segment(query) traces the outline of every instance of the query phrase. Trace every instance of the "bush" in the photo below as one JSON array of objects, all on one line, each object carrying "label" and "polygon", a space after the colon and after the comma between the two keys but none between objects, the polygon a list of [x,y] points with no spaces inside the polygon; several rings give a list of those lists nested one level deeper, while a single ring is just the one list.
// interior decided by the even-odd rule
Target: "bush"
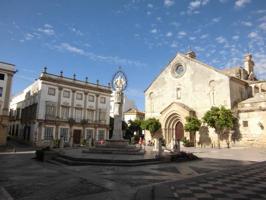
[{"label": "bush", "polygon": [[182,141],[184,146],[187,147],[194,147],[194,143],[190,141],[185,137],[180,141]]},{"label": "bush", "polygon": [[177,154],[171,156],[171,161],[185,161],[196,160],[200,159],[198,157],[191,153],[189,153],[181,151],[182,152],[180,152]]}]

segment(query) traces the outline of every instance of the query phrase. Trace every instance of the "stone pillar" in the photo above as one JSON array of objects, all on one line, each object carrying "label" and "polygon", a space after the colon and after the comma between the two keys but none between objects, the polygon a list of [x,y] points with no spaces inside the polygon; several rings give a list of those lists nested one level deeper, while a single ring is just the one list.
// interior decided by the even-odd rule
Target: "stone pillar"
[{"label": "stone pillar", "polygon": [[114,96],[114,126],[112,139],[115,140],[121,140],[123,139],[122,124],[122,120],[123,110],[122,112],[123,106],[123,94],[122,90],[121,92],[116,91]]},{"label": "stone pillar", "polygon": [[42,122],[39,122],[37,132],[37,144],[35,145],[40,146],[42,142],[42,129],[43,125]]},{"label": "stone pillar", "polygon": [[9,105],[10,97],[11,90],[12,80],[13,74],[8,73],[7,76],[6,86],[5,97],[3,107],[3,113],[1,114],[8,116]]},{"label": "stone pillar", "polygon": [[57,110],[57,117],[58,119],[62,116],[60,116],[61,104],[62,90],[64,88],[60,87],[58,88],[59,90],[58,95]]},{"label": "stone pillar", "polygon": [[75,118],[74,115],[74,108],[75,96],[75,92],[77,91],[73,90],[72,91],[72,95],[71,108],[71,118],[74,119]]},{"label": "stone pillar", "polygon": [[86,121],[88,117],[87,116],[87,108],[88,96],[88,92],[85,92],[84,95],[85,95],[84,100],[84,106],[83,113],[84,111],[83,119],[86,119]]},{"label": "stone pillar", "polygon": [[99,113],[98,104],[99,94],[96,94],[96,100],[95,111],[95,115],[96,123],[98,123],[99,119]]}]

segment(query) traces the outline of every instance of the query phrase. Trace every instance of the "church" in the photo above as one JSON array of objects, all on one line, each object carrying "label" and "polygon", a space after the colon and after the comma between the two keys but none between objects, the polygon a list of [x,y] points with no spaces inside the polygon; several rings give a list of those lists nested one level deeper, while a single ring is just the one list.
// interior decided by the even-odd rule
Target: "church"
[{"label": "church", "polygon": [[[237,130],[232,130],[231,135],[235,131],[239,132],[238,138],[230,143],[234,145],[266,146],[266,81],[258,80],[255,75],[254,70],[255,65],[251,54],[245,55],[243,66],[220,70],[202,62],[197,59],[195,52],[191,51],[185,54],[178,53],[151,83],[145,91],[145,119],[153,117],[159,119],[162,129],[162,136],[165,141],[166,147],[172,149],[177,140],[184,137],[189,138],[189,133],[184,131],[185,119],[188,116],[195,116],[201,119],[208,110],[213,106],[224,106],[232,111],[238,120]],[[200,129],[196,136],[198,145],[203,133],[209,138],[209,146],[217,146],[217,136],[212,128],[208,128],[207,132]],[[146,133],[146,141],[151,139],[150,134]],[[222,145],[226,145],[225,141]]]}]

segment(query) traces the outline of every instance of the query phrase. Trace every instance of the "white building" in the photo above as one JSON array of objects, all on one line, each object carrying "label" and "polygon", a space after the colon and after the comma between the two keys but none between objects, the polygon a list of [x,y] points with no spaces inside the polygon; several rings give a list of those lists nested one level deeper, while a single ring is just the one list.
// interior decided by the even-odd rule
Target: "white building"
[{"label": "white building", "polygon": [[10,109],[11,117],[11,121],[9,130],[9,134],[13,136],[29,142],[37,146],[46,146],[50,144],[52,140],[59,140],[63,135],[65,143],[71,146],[74,145],[78,145],[91,138],[95,141],[109,139],[109,118],[111,90],[110,86],[105,86],[97,84],[89,83],[86,77],[86,81],[77,80],[75,75],[71,78],[64,77],[62,71],[59,76],[57,75],[47,73],[45,68],[44,71],[36,81],[11,100]]},{"label": "white building", "polygon": [[129,123],[129,121],[140,120],[144,120],[145,117],[145,113],[142,112],[134,108],[132,108],[130,109],[125,112],[124,113],[124,121],[127,123]]},{"label": "white building", "polygon": [[[189,134],[185,132],[183,127],[186,122],[185,118],[188,116],[197,116],[200,120],[208,110],[213,106],[224,106],[229,109],[231,109],[238,118],[240,134],[237,139],[237,143],[250,144],[257,145],[262,144],[266,147],[266,81],[260,81],[256,79],[254,72],[254,63],[250,54],[246,55],[244,59],[244,67],[239,67],[231,68],[227,70],[219,70],[204,63],[198,60],[194,52],[189,52],[185,54],[178,53],[161,72],[148,87],[145,92],[145,118],[149,118],[154,117],[160,120],[162,127],[162,134],[168,147],[172,148],[176,141],[184,136],[188,138]],[[203,129],[197,133],[197,141],[201,141],[204,136],[208,145],[217,146],[217,136],[212,129],[204,133]],[[150,139],[147,134],[146,140]]]},{"label": "white building", "polygon": [[8,123],[8,114],[10,97],[12,81],[12,78],[14,74],[16,71],[13,64],[6,63],[2,62],[0,62],[0,145],[4,145],[6,144],[6,140]]}]

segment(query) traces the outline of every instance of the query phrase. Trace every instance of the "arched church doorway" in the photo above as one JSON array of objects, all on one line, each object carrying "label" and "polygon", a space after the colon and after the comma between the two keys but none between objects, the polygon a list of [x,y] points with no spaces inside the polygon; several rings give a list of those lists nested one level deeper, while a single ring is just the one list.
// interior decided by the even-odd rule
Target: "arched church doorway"
[{"label": "arched church doorway", "polygon": [[175,134],[176,140],[180,140],[179,141],[184,137],[184,130],[183,125],[179,120],[175,126]]},{"label": "arched church doorway", "polygon": [[164,128],[164,134],[165,140],[167,147],[172,148],[174,147],[174,145],[178,144],[180,140],[184,137],[184,131],[183,124],[182,124],[180,115],[177,114],[177,113],[173,113],[167,117],[165,121]]}]

